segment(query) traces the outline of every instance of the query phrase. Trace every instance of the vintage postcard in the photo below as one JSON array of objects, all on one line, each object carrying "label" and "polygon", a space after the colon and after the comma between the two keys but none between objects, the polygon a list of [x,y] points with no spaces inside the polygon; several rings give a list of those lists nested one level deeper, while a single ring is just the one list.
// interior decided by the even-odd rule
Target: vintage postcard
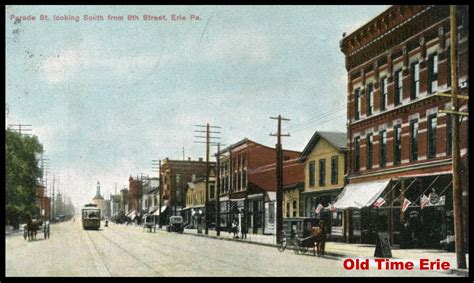
[{"label": "vintage postcard", "polygon": [[212,5],[86,6],[6,5],[5,9],[6,69],[5,120],[5,253],[5,280],[14,277],[361,277],[468,277],[469,249],[468,66],[469,6],[457,5],[422,5],[226,6]]}]

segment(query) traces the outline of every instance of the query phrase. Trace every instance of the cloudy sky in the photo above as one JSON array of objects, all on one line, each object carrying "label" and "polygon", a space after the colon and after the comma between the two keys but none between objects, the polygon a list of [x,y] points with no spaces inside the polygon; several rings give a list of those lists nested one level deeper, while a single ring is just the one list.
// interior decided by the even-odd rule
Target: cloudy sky
[{"label": "cloudy sky", "polygon": [[[59,187],[79,207],[94,197],[96,181],[100,179],[103,194],[112,193],[116,182],[118,190],[127,184],[129,175],[146,174],[153,176],[151,161],[164,158],[181,159],[184,146],[185,156],[194,159],[205,156],[205,145],[194,143],[195,125],[208,123],[221,126],[221,141],[230,145],[246,137],[269,146],[274,146],[276,139],[268,135],[276,130],[276,121],[268,118],[280,114],[292,120],[283,124],[283,131],[291,133],[291,137],[283,139],[284,148],[301,151],[316,130],[340,131],[345,129],[346,75],[344,56],[338,47],[343,33],[350,33],[388,8],[384,6],[134,6],[8,6],[6,10],[6,102],[9,109],[7,124],[31,124],[32,133],[38,136],[50,161],[51,172],[60,175]],[[167,21],[143,21],[143,15],[166,15]],[[83,21],[84,15],[103,16],[105,20]],[[124,21],[109,21],[107,15],[124,16]],[[55,16],[63,18],[77,15],[80,20],[55,20]],[[182,21],[171,21],[172,14],[188,17]],[[36,16],[36,21],[25,19],[18,21],[16,17]],[[137,15],[140,20],[128,21],[127,15]],[[48,15],[49,21],[40,21],[40,15]],[[201,20],[189,20],[195,14]]]}]

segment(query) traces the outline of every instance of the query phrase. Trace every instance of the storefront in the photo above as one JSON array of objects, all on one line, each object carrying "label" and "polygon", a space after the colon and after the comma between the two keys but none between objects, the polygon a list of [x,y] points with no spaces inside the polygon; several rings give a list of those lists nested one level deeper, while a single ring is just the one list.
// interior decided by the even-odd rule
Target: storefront
[{"label": "storefront", "polygon": [[[345,212],[345,233],[348,241],[353,243],[376,244],[377,232],[388,232],[391,244],[404,248],[443,248],[442,243],[452,232],[452,174],[431,176],[413,176],[401,177],[393,180],[389,179],[351,184],[347,185],[342,192],[334,205],[337,209]],[[421,200],[424,195],[430,200],[421,208]],[[382,205],[378,207],[373,204],[382,199]],[[401,209],[406,203],[406,210]]]},{"label": "storefront", "polygon": [[[342,189],[333,189],[331,190],[326,190],[319,192],[301,192],[301,207],[303,208],[302,215],[305,219],[312,219],[315,223],[321,220],[326,224],[327,232],[330,240],[335,241],[339,241],[343,240],[343,213],[341,210],[331,211],[330,206],[337,198]],[[320,203],[324,208],[318,213],[315,211]],[[300,226],[302,230],[307,230],[307,227]],[[308,220],[307,223],[312,222]]]}]

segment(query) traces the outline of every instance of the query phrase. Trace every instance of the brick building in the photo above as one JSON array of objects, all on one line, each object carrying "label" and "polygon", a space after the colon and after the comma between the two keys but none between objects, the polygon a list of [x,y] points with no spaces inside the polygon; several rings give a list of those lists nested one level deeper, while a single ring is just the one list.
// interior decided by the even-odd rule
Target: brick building
[{"label": "brick building", "polygon": [[[388,231],[392,242],[403,247],[438,247],[440,242],[452,228],[452,170],[451,116],[441,111],[451,109],[451,98],[437,96],[436,93],[449,92],[451,88],[450,65],[450,33],[449,6],[429,5],[394,5],[349,35],[343,35],[340,45],[345,57],[348,82],[347,88],[348,156],[348,185],[344,189],[348,196],[357,191],[367,198],[356,203],[346,198],[339,202],[340,207],[346,209],[345,222],[348,241],[374,243],[377,231]],[[458,38],[457,54],[459,94],[468,95],[468,7],[458,6],[457,22]],[[468,119],[464,117],[461,122],[460,139],[461,157],[467,161],[468,145]],[[421,196],[431,194],[431,205],[423,209],[419,208]],[[369,208],[377,197],[383,197],[387,203],[378,209]],[[402,213],[400,207],[407,198],[412,204]],[[461,189],[467,190],[467,170]],[[463,104],[461,111],[467,112],[467,103]],[[466,198],[464,210],[468,211]],[[371,188],[371,192],[365,192],[366,188]]]},{"label": "brick building", "polygon": [[[220,182],[221,186],[220,193],[221,225],[227,230],[234,219],[246,225],[249,233],[270,234],[275,233],[276,221],[276,150],[248,139],[244,139],[220,151]],[[304,166],[296,162],[301,152],[283,150],[284,163],[283,168],[283,185],[297,184],[304,181]]]},{"label": "brick building", "polygon": [[[206,162],[201,159],[200,157],[198,161],[190,160],[172,160],[165,158],[161,167],[160,176],[162,180],[162,207],[160,217],[165,225],[168,221],[168,216],[173,215],[181,215],[182,208],[185,206],[185,192],[187,184],[198,178],[206,178]],[[214,166],[214,162],[209,162],[210,167]]]},{"label": "brick building", "polygon": [[133,220],[137,217],[141,217],[141,211],[142,189],[142,181],[138,177],[135,179],[131,176],[130,175],[129,180],[128,207],[128,213],[127,215]]}]

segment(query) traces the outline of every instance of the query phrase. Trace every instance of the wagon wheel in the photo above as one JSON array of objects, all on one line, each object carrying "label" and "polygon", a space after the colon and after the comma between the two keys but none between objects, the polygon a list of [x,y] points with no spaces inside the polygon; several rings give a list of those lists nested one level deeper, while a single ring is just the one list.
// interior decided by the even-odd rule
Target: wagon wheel
[{"label": "wagon wheel", "polygon": [[296,240],[294,243],[294,250],[295,254],[299,254],[300,250],[300,246],[298,242]]},{"label": "wagon wheel", "polygon": [[301,254],[305,254],[308,250],[309,248],[306,246],[300,246],[300,249],[299,250]]},{"label": "wagon wheel", "polygon": [[278,251],[282,252],[286,249],[287,243],[286,238],[284,238],[279,242],[277,247],[278,249]]}]

